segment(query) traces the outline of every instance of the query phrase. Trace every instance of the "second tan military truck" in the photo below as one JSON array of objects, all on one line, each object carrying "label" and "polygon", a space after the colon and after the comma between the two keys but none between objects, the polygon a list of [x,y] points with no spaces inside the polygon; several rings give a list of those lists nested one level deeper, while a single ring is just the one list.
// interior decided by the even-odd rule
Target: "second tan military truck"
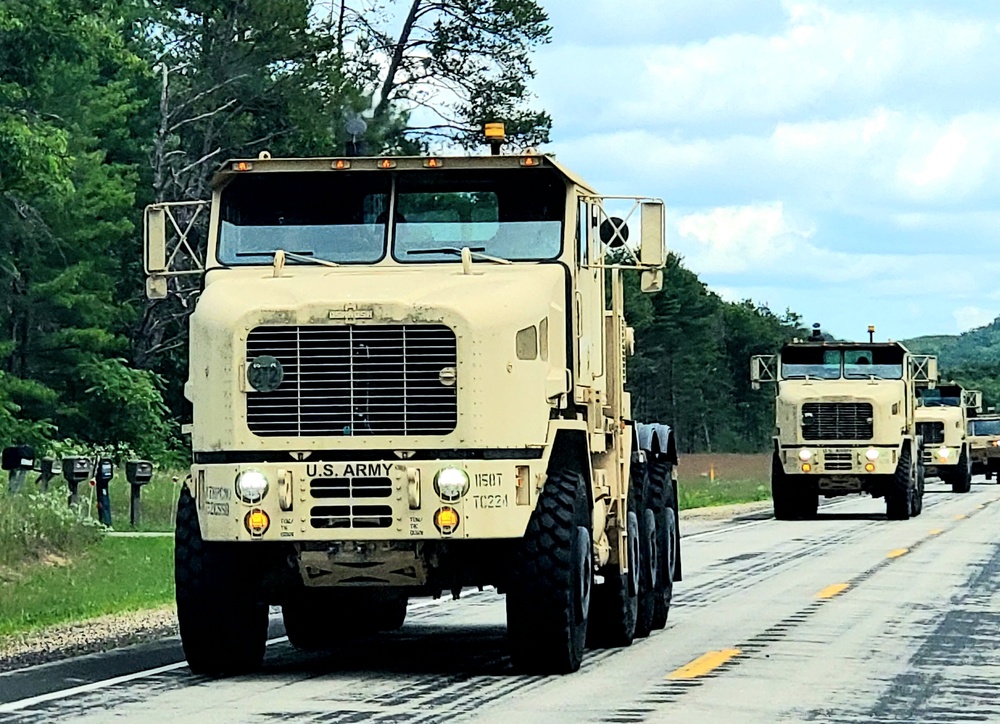
[{"label": "second tan military truck", "polygon": [[177,604],[182,644],[192,671],[215,674],[252,669],[264,658],[269,604],[280,604],[289,641],[304,649],[332,648],[361,633],[398,628],[405,619],[408,599],[492,585],[505,594],[510,656],[518,670],[560,674],[579,668],[585,646],[621,646],[664,626],[680,569],[675,445],[668,425],[636,423],[625,387],[626,362],[635,342],[625,319],[623,273],[640,273],[643,292],[659,291],[665,257],[663,203],[653,198],[604,198],[548,155],[525,153],[511,156],[273,159],[268,155],[226,163],[214,179],[205,260],[192,260],[185,207],[161,203],[146,213],[148,294],[156,299],[172,292],[180,275],[199,274],[203,285],[190,324],[190,363],[186,394],[193,405],[191,481],[180,494],[175,551]]},{"label": "second tan military truck", "polygon": [[924,444],[923,458],[927,474],[939,477],[944,482],[951,485],[953,492],[966,493],[971,490],[972,472],[972,458],[970,445],[967,439],[968,420],[981,409],[981,393],[973,390],[965,390],[959,385],[953,384],[939,384],[935,387],[917,387],[918,405],[916,412],[917,430]]},{"label": "second tan military truck", "polygon": [[756,356],[751,359],[751,381],[756,388],[763,382],[776,383],[776,417],[772,456],[771,483],[775,518],[782,520],[811,518],[817,514],[819,498],[861,493],[883,498],[889,519],[906,519],[922,511],[924,467],[922,445],[916,426],[916,385],[935,385],[937,377],[936,358],[913,355],[898,342],[860,343],[813,340],[787,343],[777,355]]},{"label": "second tan military truck", "polygon": [[1000,478],[1000,415],[991,413],[984,415],[978,415],[968,421],[968,442],[971,450],[972,470],[973,475],[984,474],[987,480]]}]

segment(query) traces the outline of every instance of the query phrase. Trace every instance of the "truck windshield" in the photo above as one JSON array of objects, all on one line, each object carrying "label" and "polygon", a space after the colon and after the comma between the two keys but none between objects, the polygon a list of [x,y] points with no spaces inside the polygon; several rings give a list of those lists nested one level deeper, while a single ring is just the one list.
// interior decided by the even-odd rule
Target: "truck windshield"
[{"label": "truck windshield", "polygon": [[[217,255],[220,262],[227,265],[259,265],[272,263],[274,250],[278,249],[304,256],[339,263],[374,263],[384,257],[385,253],[391,178],[369,173],[262,173],[234,177],[221,195],[219,240]],[[304,263],[289,258],[288,263]]]},{"label": "truck windshield", "polygon": [[903,351],[896,347],[889,347],[865,349],[854,348],[841,350],[822,347],[788,347],[782,353],[782,379],[810,379],[831,380],[843,377],[847,379],[903,379]]},{"label": "truck windshield", "polygon": [[973,420],[969,422],[969,434],[973,436],[1000,436],[1000,420]]},{"label": "truck windshield", "polygon": [[457,262],[461,259],[452,250],[466,246],[483,254],[511,261],[552,259],[560,254],[562,243],[562,223],[565,207],[565,187],[555,175],[512,169],[492,172],[487,177],[481,172],[464,171],[399,174],[396,189],[397,196],[394,236],[395,242],[394,257],[401,262]]},{"label": "truck windshield", "polygon": [[924,407],[961,407],[961,393],[960,389],[945,388],[940,386],[936,388],[917,388],[917,395],[919,404]]}]

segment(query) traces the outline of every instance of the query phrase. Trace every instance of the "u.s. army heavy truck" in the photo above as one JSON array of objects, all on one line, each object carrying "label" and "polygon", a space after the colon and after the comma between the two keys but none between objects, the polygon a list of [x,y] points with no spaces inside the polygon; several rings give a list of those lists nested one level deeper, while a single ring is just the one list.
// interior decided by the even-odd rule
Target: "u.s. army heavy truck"
[{"label": "u.s. army heavy truck", "polygon": [[[674,445],[669,426],[633,422],[624,369],[634,338],[624,318],[624,270],[640,270],[643,292],[661,288],[664,253],[664,204],[651,198],[605,199],[549,156],[529,153],[509,156],[273,159],[266,155],[227,163],[214,178],[204,261],[191,239],[198,207],[160,204],[146,212],[148,294],[163,299],[189,274],[201,274],[201,289],[190,322],[190,368],[185,393],[193,405],[191,478],[179,497],[176,536],[176,593],[182,646],[193,671],[220,674],[254,668],[264,657],[269,605],[280,605],[290,642],[305,649],[330,648],[361,633],[401,627],[409,598],[491,585],[505,594],[510,655],[517,669],[548,673],[577,670],[586,646],[621,646],[665,624],[680,561]],[[618,217],[606,212],[612,204],[625,209]]]},{"label": "u.s. army heavy truck", "polygon": [[939,477],[942,481],[951,485],[953,492],[966,493],[971,490],[972,470],[972,458],[967,436],[968,419],[981,409],[981,393],[973,390],[966,390],[955,384],[939,384],[935,387],[917,387],[918,404],[916,415],[917,432],[924,444],[923,458],[927,474]]},{"label": "u.s. army heavy truck", "polygon": [[776,422],[772,461],[771,482],[775,518],[785,520],[815,517],[819,496],[834,497],[857,492],[884,498],[889,519],[904,519],[921,514],[924,470],[921,442],[915,426],[916,384],[935,385],[938,365],[934,357],[911,355],[903,345],[895,342],[850,343],[815,341],[794,341],[784,346],[778,355],[756,356],[751,359],[751,380],[756,388],[763,382],[776,382]]},{"label": "u.s. army heavy truck", "polygon": [[973,475],[984,474],[987,480],[1000,479],[1000,415],[992,414],[978,415],[968,421],[968,442],[971,450],[972,468]]}]

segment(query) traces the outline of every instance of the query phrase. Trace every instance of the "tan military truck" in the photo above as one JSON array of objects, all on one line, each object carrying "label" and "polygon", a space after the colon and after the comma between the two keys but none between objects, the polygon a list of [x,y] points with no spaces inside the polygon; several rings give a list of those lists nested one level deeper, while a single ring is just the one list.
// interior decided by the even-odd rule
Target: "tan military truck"
[{"label": "tan military truck", "polygon": [[[193,405],[191,481],[180,494],[176,534],[177,607],[183,648],[193,672],[222,674],[255,668],[264,656],[269,604],[282,606],[285,632],[297,648],[330,648],[360,633],[401,627],[409,599],[492,585],[505,594],[511,660],[517,669],[546,673],[577,670],[586,646],[620,646],[665,625],[673,587],[680,574],[675,445],[670,427],[633,422],[624,369],[634,338],[625,320],[623,273],[639,270],[643,292],[659,291],[665,257],[663,203],[651,198],[603,197],[548,155],[528,154],[480,157],[260,158],[230,161],[216,174],[208,207],[161,204],[146,209],[147,293],[163,299],[188,275],[200,275],[201,289],[190,323],[190,367],[185,393]],[[210,211],[205,259],[192,239],[195,212]]]},{"label": "tan military truck", "polygon": [[776,382],[776,431],[773,443],[771,482],[775,518],[782,520],[810,518],[816,516],[819,496],[832,497],[861,492],[884,498],[889,519],[905,519],[921,513],[924,475],[921,442],[915,426],[916,384],[935,385],[938,374],[935,357],[913,355],[899,342],[863,343],[796,340],[784,346],[778,355],[756,356],[751,359],[751,380],[755,388],[763,382]]},{"label": "tan military truck", "polygon": [[968,419],[981,409],[981,392],[972,390],[965,390],[959,385],[953,384],[939,384],[935,387],[917,387],[918,406],[916,412],[917,432],[924,444],[923,458],[927,474],[939,477],[942,481],[951,485],[953,492],[966,493],[971,490],[972,470],[971,450],[967,438]]},{"label": "tan military truck", "polygon": [[1000,415],[990,413],[983,415],[978,415],[968,421],[968,442],[971,450],[972,468],[973,475],[984,474],[988,480],[1000,477]]}]

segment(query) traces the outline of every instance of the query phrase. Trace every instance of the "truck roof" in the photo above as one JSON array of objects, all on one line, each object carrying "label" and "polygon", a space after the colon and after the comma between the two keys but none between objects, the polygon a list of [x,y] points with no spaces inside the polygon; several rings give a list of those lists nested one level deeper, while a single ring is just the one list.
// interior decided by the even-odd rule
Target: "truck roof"
[{"label": "truck roof", "polygon": [[[223,186],[235,175],[278,172],[319,172],[342,173],[346,171],[356,172],[417,171],[432,173],[440,169],[488,170],[499,169],[519,169],[527,173],[540,169],[554,170],[566,180],[596,195],[590,184],[547,154],[525,153],[516,155],[484,156],[402,156],[358,157],[341,156],[302,158],[260,158],[232,159],[224,163],[212,178],[213,188],[217,189]],[[426,165],[432,158],[440,165],[432,167]]]},{"label": "truck roof", "polygon": [[902,343],[894,341],[882,342],[853,342],[831,341],[816,342],[809,340],[794,340],[785,344],[781,349],[786,349],[791,347],[800,348],[858,349],[863,349],[892,348],[901,349],[905,352],[910,352]]}]

